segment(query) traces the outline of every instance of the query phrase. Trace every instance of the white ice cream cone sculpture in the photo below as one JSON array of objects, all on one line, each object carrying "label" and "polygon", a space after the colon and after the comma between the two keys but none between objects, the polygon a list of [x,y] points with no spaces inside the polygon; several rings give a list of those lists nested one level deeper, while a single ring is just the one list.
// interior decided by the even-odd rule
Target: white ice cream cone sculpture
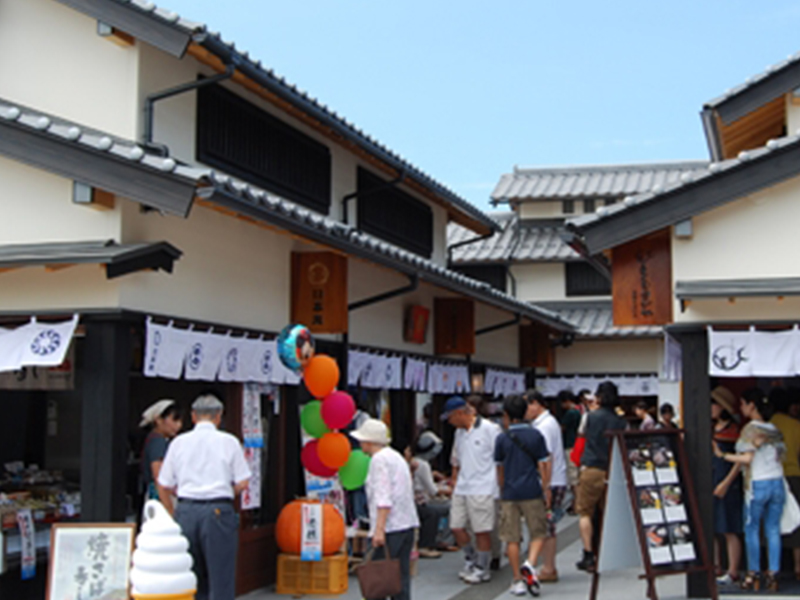
[{"label": "white ice cream cone sculpture", "polygon": [[192,569],[192,558],[188,551],[189,544],[179,527],[159,501],[151,500],[144,505],[144,521],[140,532],[136,539],[136,549],[133,554],[133,564],[130,577],[133,598],[137,600],[194,600],[197,582]]}]

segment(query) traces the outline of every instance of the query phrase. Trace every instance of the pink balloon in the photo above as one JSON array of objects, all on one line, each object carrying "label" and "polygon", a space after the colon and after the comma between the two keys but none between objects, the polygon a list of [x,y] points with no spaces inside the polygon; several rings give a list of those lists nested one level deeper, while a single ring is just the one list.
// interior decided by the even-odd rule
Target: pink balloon
[{"label": "pink balloon", "polygon": [[350,395],[341,391],[334,391],[325,397],[322,403],[320,412],[323,420],[329,429],[341,429],[347,426],[352,420],[356,411],[355,403]]},{"label": "pink balloon", "polygon": [[301,461],[305,469],[311,473],[320,477],[328,478],[332,477],[336,474],[337,470],[329,468],[320,461],[318,454],[318,440],[314,439],[305,444],[301,451]]}]

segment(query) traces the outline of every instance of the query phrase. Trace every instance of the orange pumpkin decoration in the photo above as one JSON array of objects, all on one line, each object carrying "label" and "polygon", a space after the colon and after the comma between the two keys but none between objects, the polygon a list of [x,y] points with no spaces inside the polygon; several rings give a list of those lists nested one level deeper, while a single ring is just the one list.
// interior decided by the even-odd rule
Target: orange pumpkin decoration
[{"label": "orange pumpkin decoration", "polygon": [[[283,553],[299,555],[301,552],[302,504],[319,504],[318,500],[304,499],[297,499],[284,506],[278,517],[275,528],[277,544]],[[345,527],[343,518],[332,504],[322,503],[323,521],[322,552],[325,556],[337,553],[340,549],[345,539]]]}]

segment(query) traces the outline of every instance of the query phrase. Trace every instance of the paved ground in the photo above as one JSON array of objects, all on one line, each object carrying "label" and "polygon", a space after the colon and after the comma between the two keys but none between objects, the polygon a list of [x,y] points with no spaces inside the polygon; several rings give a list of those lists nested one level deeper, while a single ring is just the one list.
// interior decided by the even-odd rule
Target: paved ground
[{"label": "paved ground", "polygon": [[[412,581],[412,597],[416,600],[478,600],[513,599],[508,590],[511,581],[510,568],[505,560],[500,572],[494,572],[491,582],[473,586],[466,585],[458,579],[457,574],[462,565],[462,553],[444,553],[441,559],[420,560],[418,568],[418,574]],[[541,597],[562,600],[587,600],[590,588],[590,576],[575,569],[574,565],[581,557],[581,545],[578,539],[577,523],[574,518],[567,518],[560,522],[558,564],[560,579],[559,583],[543,585]],[[620,571],[603,575],[600,581],[599,600],[646,599],[646,584],[638,579],[639,571]],[[685,576],[665,577],[656,584],[661,600],[673,600],[685,597]],[[290,597],[275,594],[274,589],[263,589],[240,597],[239,600],[276,600]],[[352,576],[347,594],[331,597],[343,600],[360,600],[357,581]],[[311,596],[322,600],[328,596]],[[743,600],[743,596],[737,596],[737,600]]]}]

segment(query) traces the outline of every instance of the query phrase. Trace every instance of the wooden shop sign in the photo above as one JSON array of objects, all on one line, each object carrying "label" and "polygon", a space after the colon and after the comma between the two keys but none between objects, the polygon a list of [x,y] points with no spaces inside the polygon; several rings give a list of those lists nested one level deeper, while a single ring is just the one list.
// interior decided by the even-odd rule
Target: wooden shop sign
[{"label": "wooden shop sign", "polygon": [[435,340],[435,353],[444,355],[449,354],[475,354],[475,308],[474,301],[462,298],[436,298],[434,302]]},{"label": "wooden shop sign", "polygon": [[654,234],[617,247],[612,250],[612,274],[613,320],[615,326],[664,325],[672,323],[671,266],[671,250],[669,229]]},{"label": "wooden shop sign", "polygon": [[292,255],[292,292],[291,321],[307,326],[313,333],[346,333],[348,328],[347,257],[330,252],[294,253]]},{"label": "wooden shop sign", "polygon": [[540,325],[532,324],[519,326],[519,335],[520,367],[527,368],[545,368],[549,372],[553,372],[555,368],[555,352],[550,342],[550,330]]}]

